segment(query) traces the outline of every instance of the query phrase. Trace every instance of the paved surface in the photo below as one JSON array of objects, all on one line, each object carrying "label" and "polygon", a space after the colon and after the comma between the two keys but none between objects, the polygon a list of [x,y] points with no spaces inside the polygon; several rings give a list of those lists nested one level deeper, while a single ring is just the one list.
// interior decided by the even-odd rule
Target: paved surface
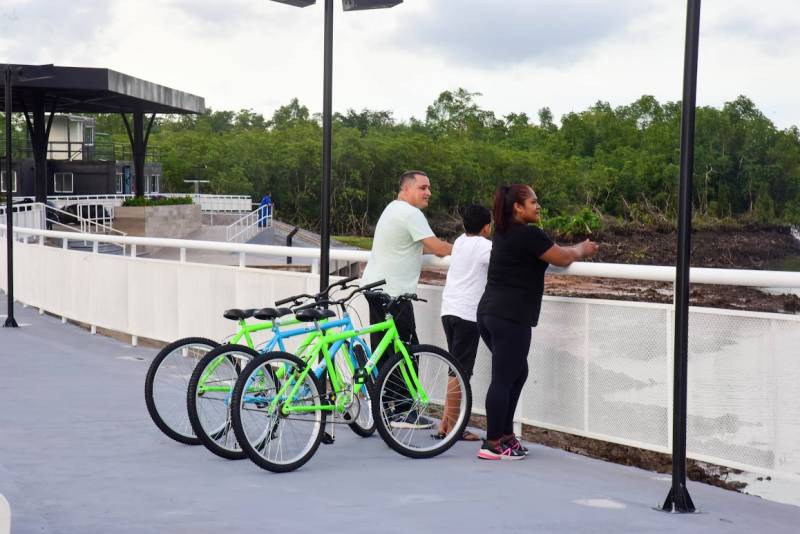
[{"label": "paved surface", "polygon": [[149,420],[143,400],[143,380],[154,350],[131,347],[18,306],[17,319],[28,327],[0,330],[0,376],[5,377],[0,393],[0,489],[12,506],[12,533],[193,533],[243,532],[254,527],[260,532],[450,533],[493,532],[705,532],[797,532],[800,509],[691,482],[689,491],[702,514],[672,515],[652,510],[668,494],[668,477],[533,445],[529,459],[519,462],[481,462],[475,458],[476,445],[462,442],[442,456],[428,460],[411,460],[392,452],[378,437],[356,438],[345,426],[338,430],[336,444],[321,447],[316,456],[298,472],[279,475],[263,471],[247,460],[235,462],[221,460],[201,448],[180,445],[163,436]]}]

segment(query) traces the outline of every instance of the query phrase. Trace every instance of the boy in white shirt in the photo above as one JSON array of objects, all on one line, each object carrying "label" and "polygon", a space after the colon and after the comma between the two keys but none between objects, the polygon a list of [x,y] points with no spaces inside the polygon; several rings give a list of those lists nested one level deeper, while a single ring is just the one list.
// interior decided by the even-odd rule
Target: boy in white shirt
[{"label": "boy in white shirt", "polygon": [[[463,211],[462,216],[465,233],[454,242],[451,257],[451,262],[442,296],[441,318],[449,351],[461,365],[468,380],[472,375],[477,352],[479,337],[476,313],[477,307],[485,288],[492,244],[488,238],[490,234],[491,212],[481,205],[471,205]],[[448,387],[449,392],[446,398],[444,416],[434,437],[444,438],[457,420],[461,399],[459,387]],[[476,441],[480,439],[477,435],[465,430],[461,440]]]}]

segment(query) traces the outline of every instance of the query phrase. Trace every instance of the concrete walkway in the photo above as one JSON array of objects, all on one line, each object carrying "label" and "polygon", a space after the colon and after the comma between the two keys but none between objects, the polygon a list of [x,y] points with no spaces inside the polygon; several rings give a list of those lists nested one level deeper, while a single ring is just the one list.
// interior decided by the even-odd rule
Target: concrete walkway
[{"label": "concrete walkway", "polygon": [[163,533],[276,532],[431,533],[514,532],[670,532],[693,533],[724,532],[798,532],[800,509],[691,482],[689,491],[702,514],[672,515],[652,510],[668,493],[669,477],[533,445],[528,459],[520,462],[481,462],[475,458],[476,444],[462,442],[445,454],[430,460],[411,460],[394,453],[376,436],[362,440],[342,426],[334,445],[321,447],[316,456],[300,470],[280,476],[261,470],[247,460],[232,462],[217,458],[200,447],[181,446],[160,433],[148,418],[143,398],[144,374],[155,351],[126,345],[18,306],[16,315],[23,328],[0,330],[0,408],[0,491],[12,505],[12,534],[41,533]]}]

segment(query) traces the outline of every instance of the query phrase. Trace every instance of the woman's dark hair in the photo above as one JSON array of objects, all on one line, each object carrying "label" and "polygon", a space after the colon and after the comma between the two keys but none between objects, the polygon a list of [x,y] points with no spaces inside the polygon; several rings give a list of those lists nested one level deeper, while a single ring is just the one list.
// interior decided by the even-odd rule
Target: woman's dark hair
[{"label": "woman's dark hair", "polygon": [[485,206],[474,204],[465,208],[462,213],[463,226],[467,234],[478,234],[484,226],[491,223],[491,213]]},{"label": "woman's dark hair", "polygon": [[493,215],[496,233],[504,233],[510,228],[514,218],[513,205],[516,203],[523,204],[526,199],[532,196],[531,190],[530,186],[522,184],[512,184],[510,185],[503,185],[496,189],[493,206]]}]

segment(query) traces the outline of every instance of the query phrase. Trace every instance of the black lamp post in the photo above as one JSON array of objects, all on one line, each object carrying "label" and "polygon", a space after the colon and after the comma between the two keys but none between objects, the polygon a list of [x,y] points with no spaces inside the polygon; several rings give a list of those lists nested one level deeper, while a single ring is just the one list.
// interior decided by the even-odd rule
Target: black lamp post
[{"label": "black lamp post", "polygon": [[12,201],[13,187],[12,142],[11,138],[12,132],[11,116],[12,112],[12,79],[20,69],[12,65],[6,65],[4,71],[4,100],[6,151],[6,233],[7,255],[7,318],[3,327],[19,327],[14,317],[13,276],[13,226]]},{"label": "black lamp post", "polygon": [[676,269],[674,359],[673,418],[672,484],[661,510],[677,513],[691,513],[696,511],[686,485],[686,435],[687,431],[688,331],[691,235],[694,132],[695,127],[700,8],[701,0],[688,0],[687,8],[680,145],[680,179],[678,229],[678,257]]},{"label": "black lamp post", "polygon": [[[332,66],[333,22],[333,0],[324,0],[325,6],[324,29],[324,65],[323,88],[323,144],[322,167],[323,172],[321,190],[321,228],[320,287],[321,292],[328,286],[329,280],[330,224],[331,161],[332,139]],[[390,8],[400,4],[404,0],[342,0],[343,11],[356,11],[373,9]],[[307,7],[316,3],[316,0],[271,0],[273,1],[298,7]]]},{"label": "black lamp post", "polygon": [[4,89],[4,100],[6,151],[6,238],[7,252],[7,318],[3,327],[19,327],[14,316],[13,271],[13,224],[12,203],[13,189],[12,134],[12,82],[31,81],[50,77],[52,65],[44,65],[40,67],[26,67],[23,73],[23,67],[7,64],[4,67],[3,79]]}]

